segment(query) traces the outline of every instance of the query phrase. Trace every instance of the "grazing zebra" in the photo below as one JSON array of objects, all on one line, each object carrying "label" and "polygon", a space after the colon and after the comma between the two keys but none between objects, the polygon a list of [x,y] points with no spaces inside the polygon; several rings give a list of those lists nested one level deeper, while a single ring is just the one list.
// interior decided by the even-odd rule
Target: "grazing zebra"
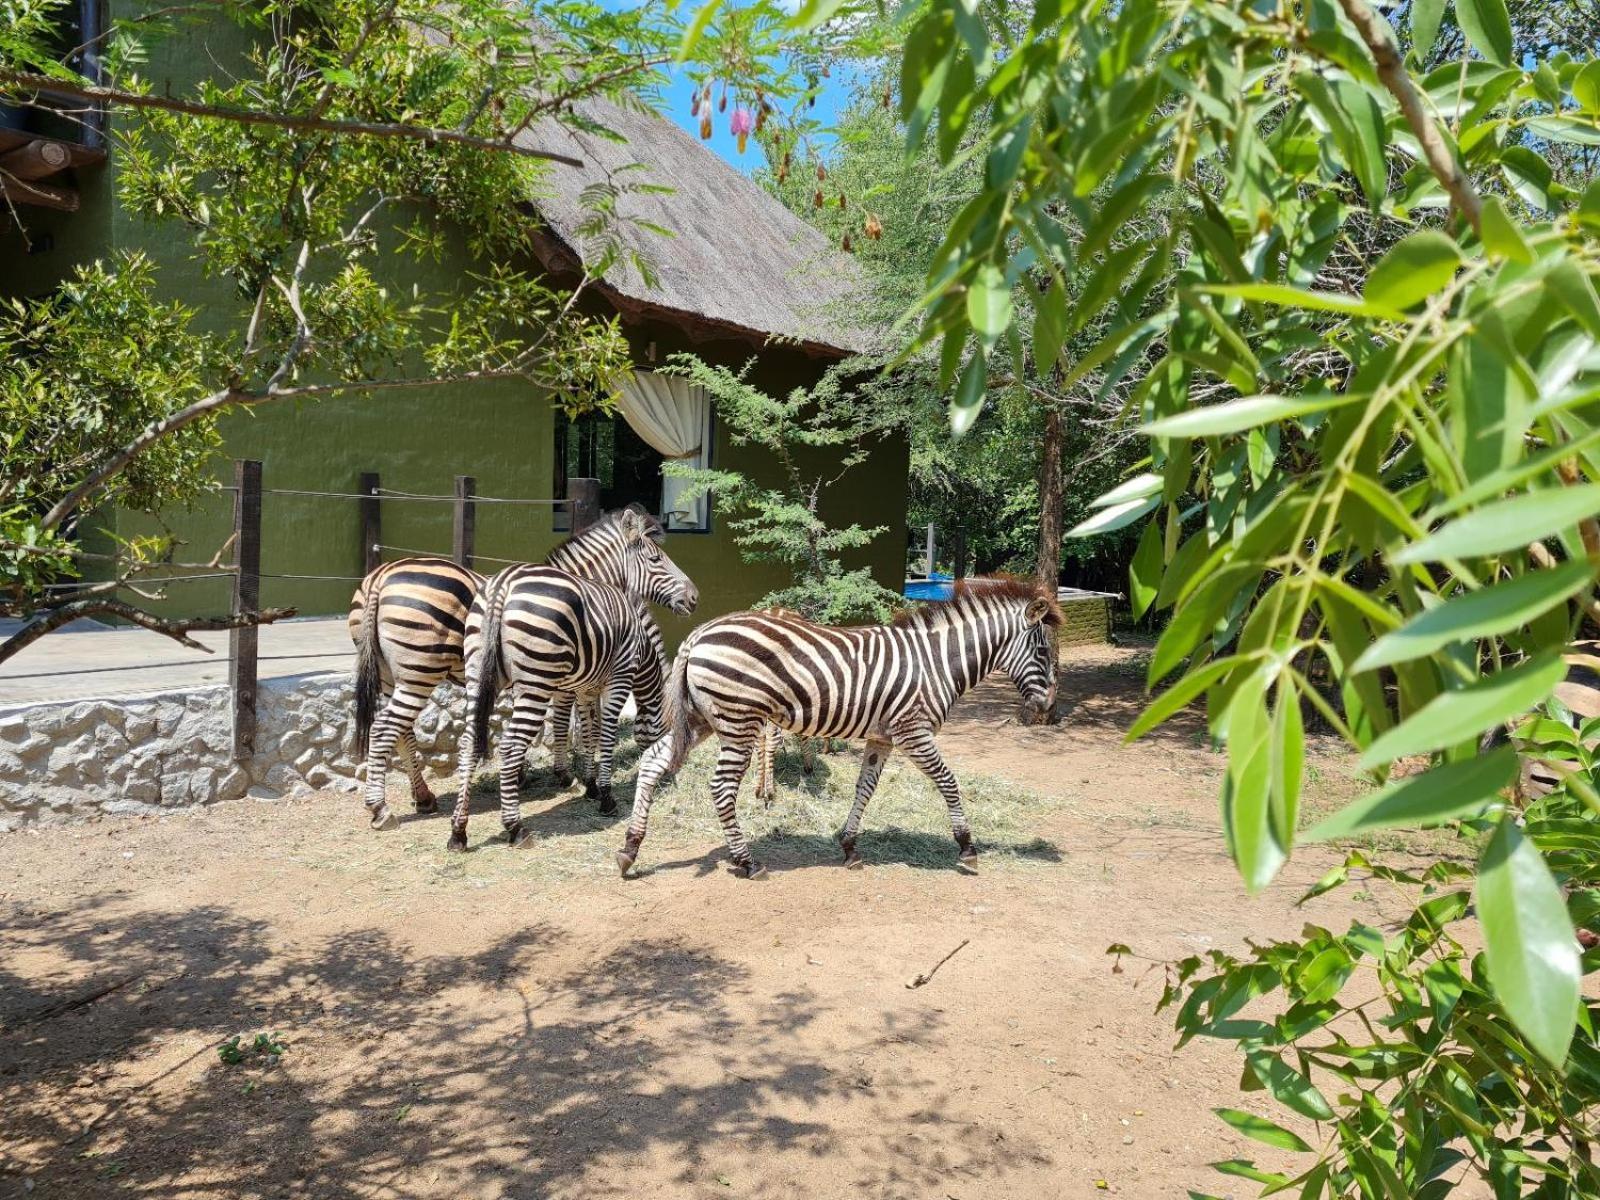
[{"label": "grazing zebra", "polygon": [[[384,564],[367,575],[354,594],[348,624],[357,652],[355,695],[356,754],[366,761],[366,804],[373,829],[387,830],[399,823],[384,799],[390,758],[397,746],[406,762],[416,811],[436,812],[438,802],[426,783],[412,733],[415,720],[439,684],[447,680],[463,683],[462,648],[467,612],[484,583],[483,576],[441,557],[416,557]],[[662,525],[636,504],[607,515],[553,549],[548,561],[573,574],[622,587],[626,584],[625,560],[631,530],[655,542],[664,536]]]},{"label": "grazing zebra", "polygon": [[954,701],[996,668],[1006,671],[1030,708],[1048,712],[1055,704],[1056,672],[1048,628],[1061,624],[1056,600],[1033,582],[996,577],[959,581],[951,601],[924,606],[887,626],[830,627],[795,617],[755,612],[730,615],[701,625],[679,648],[667,689],[668,735],[647,750],[640,765],[634,809],[617,860],[624,875],[633,866],[646,833],[652,797],[663,776],[677,768],[693,747],[714,731],[721,742],[712,782],[713,797],[737,873],[748,878],[764,874],[736,820],[735,803],[739,785],[766,722],[808,737],[866,738],[854,803],[839,839],[847,867],[862,865],[855,846],[862,818],[890,752],[897,746],[934,782],[946,803],[961,865],[971,868],[977,858],[956,781],[933,740]]},{"label": "grazing zebra", "polygon": [[[552,700],[559,696],[600,696],[596,781],[602,814],[616,811],[610,787],[617,721],[637,671],[648,671],[660,662],[639,599],[668,606],[683,616],[693,611],[699,596],[691,580],[650,540],[638,531],[624,560],[627,589],[583,579],[552,567],[512,566],[487,582],[471,607],[465,635],[466,719],[460,741],[459,790],[447,848],[465,850],[471,780],[479,759],[487,752],[488,722],[501,685],[512,688],[513,710],[501,734],[500,760],[501,819],[509,843],[520,847],[530,838],[521,825],[519,784],[522,764],[529,744],[547,717]],[[661,694],[659,681],[640,687],[642,697]]]}]

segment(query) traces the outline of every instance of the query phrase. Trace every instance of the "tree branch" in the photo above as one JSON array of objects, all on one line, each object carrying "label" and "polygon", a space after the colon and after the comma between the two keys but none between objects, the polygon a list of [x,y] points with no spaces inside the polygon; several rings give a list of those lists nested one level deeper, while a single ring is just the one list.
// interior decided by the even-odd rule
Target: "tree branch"
[{"label": "tree branch", "polygon": [[1424,108],[1422,98],[1404,67],[1388,23],[1363,0],[1340,0],[1341,5],[1373,57],[1380,80],[1396,99],[1408,124],[1418,140],[1430,168],[1451,198],[1453,205],[1476,233],[1481,231],[1481,199],[1445,141],[1436,123]]},{"label": "tree branch", "polygon": [[186,635],[192,631],[211,631],[258,626],[296,615],[295,608],[272,608],[213,617],[172,619],[162,618],[122,602],[109,599],[89,599],[60,606],[33,620],[0,645],[0,663],[7,661],[29,645],[58,628],[78,618],[100,614],[115,615],[141,627],[174,639],[189,648],[211,653],[211,649]]},{"label": "tree branch", "polygon": [[449,143],[582,167],[583,160],[561,153],[517,144],[509,138],[501,139],[480,138],[454,130],[399,123],[376,123],[228,108],[175,98],[124,91],[120,89],[71,82],[29,72],[0,68],[0,88],[13,93],[28,91],[66,96],[102,104],[131,108],[151,108],[205,118],[361,137],[408,139],[432,144]]}]

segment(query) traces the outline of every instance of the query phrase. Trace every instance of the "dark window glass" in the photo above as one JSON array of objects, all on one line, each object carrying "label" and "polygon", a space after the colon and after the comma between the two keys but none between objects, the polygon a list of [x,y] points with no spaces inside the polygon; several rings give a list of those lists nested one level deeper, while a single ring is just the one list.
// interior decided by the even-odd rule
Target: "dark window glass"
[{"label": "dark window glass", "polygon": [[[594,412],[573,419],[558,410],[555,425],[555,498],[565,498],[568,478],[586,477],[599,479],[601,510],[611,511],[636,502],[653,514],[660,515],[662,499],[662,456],[640,438],[623,417]],[[569,528],[569,514],[556,510],[556,529]]]}]

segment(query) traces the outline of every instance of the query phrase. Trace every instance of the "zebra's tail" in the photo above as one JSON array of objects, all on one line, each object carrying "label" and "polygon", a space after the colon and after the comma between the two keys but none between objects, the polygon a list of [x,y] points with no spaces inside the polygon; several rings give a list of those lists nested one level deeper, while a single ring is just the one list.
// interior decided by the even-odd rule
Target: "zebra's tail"
[{"label": "zebra's tail", "polygon": [[355,756],[363,761],[367,757],[370,731],[378,711],[382,690],[378,618],[380,588],[374,585],[366,595],[356,643],[356,664],[354,686],[355,728]]},{"label": "zebra's tail", "polygon": [[479,663],[479,675],[474,693],[470,697],[471,710],[470,714],[477,757],[487,757],[489,725],[498,695],[505,592],[505,584],[498,578],[487,586],[483,594],[484,612]]},{"label": "zebra's tail", "polygon": [[663,696],[662,726],[671,739],[670,769],[677,769],[690,748],[691,728],[694,716],[694,703],[689,690],[687,673],[692,644],[692,637],[681,645],[675,657]]}]

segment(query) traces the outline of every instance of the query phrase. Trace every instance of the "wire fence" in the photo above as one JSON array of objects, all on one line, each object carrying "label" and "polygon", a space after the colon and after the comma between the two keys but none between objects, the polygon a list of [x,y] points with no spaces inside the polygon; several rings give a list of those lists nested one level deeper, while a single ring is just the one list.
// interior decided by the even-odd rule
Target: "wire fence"
[{"label": "wire fence", "polygon": [[[470,569],[478,561],[506,566],[523,560],[480,555],[476,552],[476,514],[480,505],[519,506],[568,511],[570,531],[579,532],[599,518],[599,480],[587,478],[568,478],[565,498],[478,496],[474,476],[455,476],[452,494],[418,493],[382,487],[377,473],[361,473],[358,491],[263,487],[261,462],[237,460],[233,483],[219,486],[233,498],[232,564],[222,569],[205,569],[213,564],[192,564],[201,570],[174,574],[190,564],[150,563],[150,574],[140,573],[139,563],[113,555],[78,554],[79,559],[111,563],[111,578],[101,581],[89,579],[45,585],[65,603],[77,593],[87,597],[112,593],[119,587],[156,590],[180,583],[226,579],[232,581],[232,613],[259,612],[262,580],[314,583],[359,583],[388,556],[443,556]],[[344,574],[262,570],[263,511],[270,498],[355,501],[362,573]],[[234,759],[245,760],[255,754],[256,696],[260,662],[331,658],[328,652],[260,654],[258,627],[246,626],[229,630],[228,670],[233,710]],[[387,544],[382,539],[382,507],[392,503],[445,504],[451,509],[450,548],[417,549]],[[98,670],[113,671],[218,663],[214,657],[109,666]],[[79,671],[50,671],[19,679],[83,673]]]}]

